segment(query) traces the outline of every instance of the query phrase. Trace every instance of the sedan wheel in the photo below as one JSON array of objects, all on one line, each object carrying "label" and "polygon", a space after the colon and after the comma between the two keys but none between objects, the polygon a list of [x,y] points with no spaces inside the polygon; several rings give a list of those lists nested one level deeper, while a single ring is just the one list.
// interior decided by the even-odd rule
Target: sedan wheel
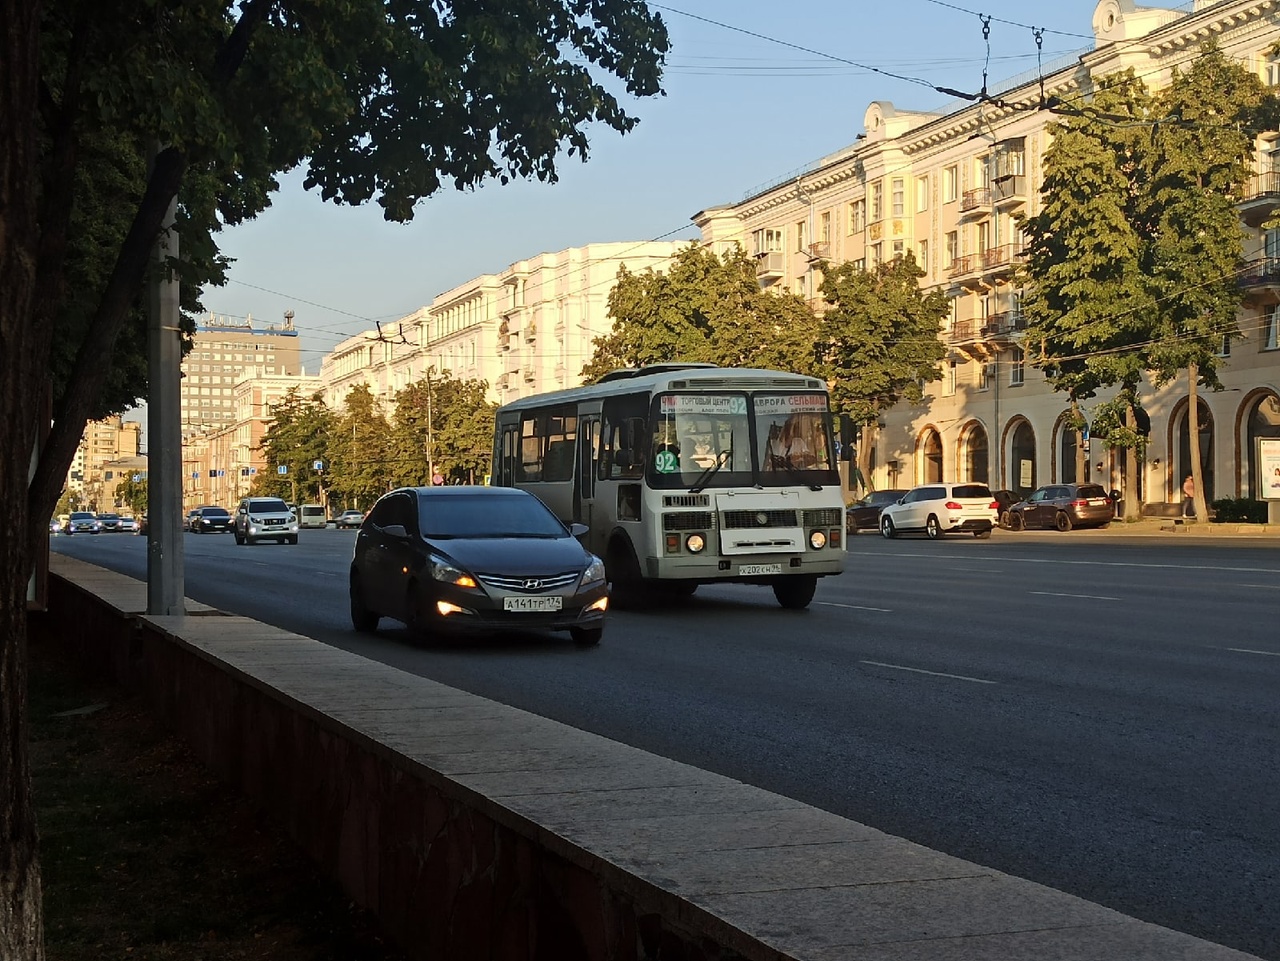
[{"label": "sedan wheel", "polygon": [[351,575],[349,588],[351,621],[355,630],[364,633],[371,633],[375,631],[380,619],[379,615],[368,609],[364,602],[362,589],[357,575],[353,571]]},{"label": "sedan wheel", "polygon": [[429,638],[429,623],[426,612],[423,607],[425,601],[417,584],[412,582],[408,587],[405,601],[406,615],[406,624],[414,641],[423,642]]},{"label": "sedan wheel", "polygon": [[880,526],[882,535],[887,539],[893,539],[896,535],[896,531],[891,517],[882,517]]},{"label": "sedan wheel", "polygon": [[856,520],[850,515],[846,515],[846,533],[850,535],[857,534],[859,529]]},{"label": "sedan wheel", "polygon": [[929,538],[935,540],[940,539],[943,533],[941,529],[940,524],[936,516],[930,515],[926,522],[926,533]]}]

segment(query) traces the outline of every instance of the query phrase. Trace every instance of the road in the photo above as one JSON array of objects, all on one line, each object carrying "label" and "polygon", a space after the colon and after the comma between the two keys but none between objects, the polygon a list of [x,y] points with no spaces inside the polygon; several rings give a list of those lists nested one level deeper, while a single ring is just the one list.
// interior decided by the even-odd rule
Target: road
[{"label": "road", "polygon": [[[781,611],[768,590],[738,586],[703,588],[691,601],[645,612],[612,612],[601,647],[580,652],[566,636],[536,635],[422,647],[388,621],[377,637],[356,636],[346,620],[346,572],[353,532],[305,531],[298,546],[237,547],[229,535],[185,535],[186,593],[198,601],[245,614],[473,692],[789,796],[937,849],[1100,902],[1128,914],[1280,961],[1280,551],[1273,540],[1002,532],[989,540],[852,537],[847,573],[823,581],[809,612]],[[53,549],[145,578],[145,539],[125,535],[54,537]]]}]

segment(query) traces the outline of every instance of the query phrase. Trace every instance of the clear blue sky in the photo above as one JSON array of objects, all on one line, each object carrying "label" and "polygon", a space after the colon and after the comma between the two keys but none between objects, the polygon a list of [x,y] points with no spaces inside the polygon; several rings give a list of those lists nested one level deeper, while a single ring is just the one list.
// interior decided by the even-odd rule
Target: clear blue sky
[{"label": "clear blue sky", "polygon": [[[302,190],[300,176],[286,176],[271,208],[254,221],[220,234],[221,249],[236,260],[225,288],[205,290],[204,305],[219,315],[278,322],[287,308],[295,310],[307,374],[318,373],[320,358],[340,339],[429,304],[436,295],[475,277],[537,254],[595,242],[696,238],[689,217],[700,209],[739,200],[748,192],[855,141],[867,104],[886,99],[907,110],[938,109],[950,100],[928,86],[875,73],[867,67],[971,93],[980,89],[985,64],[992,84],[1038,68],[1032,26],[1043,28],[1044,63],[1091,44],[1094,0],[973,0],[946,4],[931,0],[669,0],[656,6],[668,25],[672,40],[664,97],[627,103],[642,122],[626,137],[605,128],[593,130],[591,159],[562,158],[560,183],[490,184],[468,193],[443,192],[420,206],[412,225],[387,224],[376,204],[356,209],[327,204]],[[991,16],[989,56],[978,13]],[[1146,5],[1175,6],[1171,0]]]}]

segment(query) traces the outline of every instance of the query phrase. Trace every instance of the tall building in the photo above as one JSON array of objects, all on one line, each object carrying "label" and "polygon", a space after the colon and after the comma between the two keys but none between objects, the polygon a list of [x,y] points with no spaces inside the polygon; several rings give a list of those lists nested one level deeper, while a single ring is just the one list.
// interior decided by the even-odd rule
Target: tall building
[{"label": "tall building", "polygon": [[[925,271],[922,285],[946,292],[952,308],[942,337],[947,348],[942,380],[929,385],[924,403],[889,410],[873,435],[872,482],[877,487],[902,487],[943,480],[980,481],[1022,493],[1046,483],[1092,480],[1114,489],[1122,484],[1124,453],[1079,435],[1070,424],[1066,402],[1027,361],[1015,271],[1025,246],[1014,215],[1035,215],[1041,207],[1042,164],[1055,116],[1040,106],[1049,98],[1078,103],[1100,80],[1130,68],[1152,89],[1167,85],[1173,70],[1187,67],[1208,37],[1272,86],[1280,85],[1280,28],[1273,3],[1201,0],[1177,10],[1138,7],[1130,0],[1101,0],[1094,9],[1092,46],[1045,65],[1041,73],[992,88],[990,102],[958,102],[934,112],[908,111],[883,100],[869,104],[858,141],[778,183],[752,191],[738,202],[706,209],[693,218],[713,251],[738,243],[756,257],[760,284],[797,293],[819,308],[820,260],[851,261],[869,268],[910,251]],[[1240,210],[1250,268],[1239,279],[1246,299],[1239,316],[1240,338],[1227,345],[1223,392],[1199,392],[1200,447],[1208,497],[1251,496],[1257,492],[1255,441],[1280,435],[1280,233],[1261,226],[1280,209],[1280,132],[1258,138],[1255,177]],[[1144,385],[1141,402],[1151,418],[1150,439],[1135,495],[1143,503],[1177,503],[1183,477],[1191,471],[1186,377],[1159,389]],[[1076,477],[1077,447],[1087,450],[1085,477]]]},{"label": "tall building", "polygon": [[130,463],[140,455],[142,425],[135,421],[123,421],[119,415],[87,424],[69,470],[66,484],[67,489],[79,493],[83,504],[89,509],[109,510],[114,504],[114,484],[106,485],[106,474],[111,473],[114,482],[116,471],[108,471],[108,465],[118,461]]},{"label": "tall building", "polygon": [[246,376],[257,374],[268,376],[295,376],[301,374],[298,334],[293,325],[293,311],[287,311],[280,325],[256,326],[251,316],[240,322],[211,315],[196,330],[192,348],[183,360],[180,390],[184,437],[196,432],[217,430],[232,424],[236,418],[235,385]]},{"label": "tall building", "polygon": [[543,254],[514,263],[500,273],[482,275],[437,296],[431,304],[380,330],[363,332],[338,344],[322,363],[320,377],[328,406],[341,408],[350,389],[364,383],[390,409],[397,391],[434,373],[449,371],[454,378],[486,380],[490,399],[501,404],[527,395],[580,385],[582,368],[594,352],[593,339],[612,331],[612,321],[607,314],[607,302],[621,265],[633,273],[664,269],[684,242],[605,242]]}]

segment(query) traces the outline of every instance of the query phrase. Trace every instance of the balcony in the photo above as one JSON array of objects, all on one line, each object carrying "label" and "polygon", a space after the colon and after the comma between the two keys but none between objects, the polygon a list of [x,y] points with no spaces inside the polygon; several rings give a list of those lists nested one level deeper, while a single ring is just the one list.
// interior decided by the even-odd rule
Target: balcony
[{"label": "balcony", "polygon": [[756,270],[757,280],[763,283],[771,283],[780,279],[785,275],[785,255],[778,251],[756,253]]},{"label": "balcony", "polygon": [[981,255],[981,265],[984,270],[1001,273],[1007,273],[1016,267],[1020,257],[1025,253],[1025,246],[1022,242],[1015,244],[1007,244],[985,249]]},{"label": "balcony", "polygon": [[1023,175],[1010,175],[995,180],[992,186],[993,202],[996,207],[1012,207],[1025,202],[1027,193],[1027,178]]},{"label": "balcony", "polygon": [[977,272],[981,259],[979,255],[971,254],[954,258],[950,266],[947,270],[947,276],[952,279],[958,279]]},{"label": "balcony", "polygon": [[987,319],[986,324],[988,328],[993,328],[993,335],[1004,340],[1013,339],[1012,335],[1026,330],[1026,320],[1019,310],[1007,310],[990,315]]},{"label": "balcony", "polygon": [[831,245],[829,241],[821,241],[813,243],[808,246],[808,255],[811,260],[826,260],[830,258],[831,254]]},{"label": "balcony", "polygon": [[1260,257],[1250,262],[1237,278],[1237,283],[1244,293],[1246,302],[1256,305],[1272,305],[1280,303],[1280,258],[1272,257]]},{"label": "balcony", "polygon": [[985,187],[967,190],[962,194],[959,211],[963,214],[983,208],[989,208],[992,203],[992,192],[990,188]]},{"label": "balcony", "polygon": [[1241,217],[1248,226],[1256,228],[1272,216],[1280,204],[1280,170],[1255,175],[1246,183],[1240,205]]}]

